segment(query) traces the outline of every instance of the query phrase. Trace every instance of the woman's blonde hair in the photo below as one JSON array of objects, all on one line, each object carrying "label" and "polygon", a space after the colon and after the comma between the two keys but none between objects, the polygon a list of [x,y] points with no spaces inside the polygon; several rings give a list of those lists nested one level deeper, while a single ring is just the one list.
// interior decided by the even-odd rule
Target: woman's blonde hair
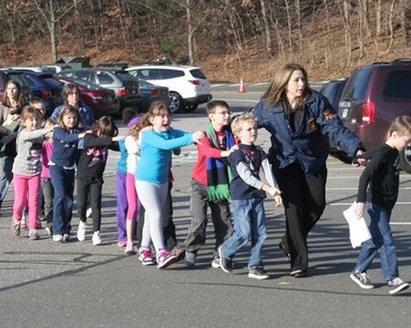
[{"label": "woman's blonde hair", "polygon": [[304,93],[300,99],[299,104],[301,106],[304,101],[312,92],[308,80],[308,75],[305,69],[301,65],[293,63],[289,63],[280,68],[275,74],[273,79],[270,84],[267,90],[264,94],[262,98],[270,105],[274,105],[286,100],[286,89],[289,82],[292,74],[296,71],[302,71],[304,78],[305,86]]}]

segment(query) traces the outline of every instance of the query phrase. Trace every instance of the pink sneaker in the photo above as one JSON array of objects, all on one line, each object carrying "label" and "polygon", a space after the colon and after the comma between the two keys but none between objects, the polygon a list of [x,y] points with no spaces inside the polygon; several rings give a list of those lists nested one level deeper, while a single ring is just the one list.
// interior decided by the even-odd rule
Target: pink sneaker
[{"label": "pink sneaker", "polygon": [[164,269],[168,267],[174,263],[178,261],[178,259],[172,252],[166,251],[162,251],[157,258],[157,268],[160,269]]},{"label": "pink sneaker", "polygon": [[143,263],[141,264],[145,266],[150,265],[154,265],[155,263],[154,256],[152,252],[149,250],[145,249],[139,251],[139,260]]}]

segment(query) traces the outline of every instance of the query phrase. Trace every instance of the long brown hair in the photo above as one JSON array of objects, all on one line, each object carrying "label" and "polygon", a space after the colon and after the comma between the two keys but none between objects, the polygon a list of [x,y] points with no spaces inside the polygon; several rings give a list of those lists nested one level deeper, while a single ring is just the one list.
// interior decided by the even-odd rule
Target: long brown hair
[{"label": "long brown hair", "polygon": [[102,116],[94,123],[91,129],[92,133],[98,136],[104,136],[113,137],[118,135],[118,129],[117,127],[110,116]]},{"label": "long brown hair", "polygon": [[67,127],[64,125],[63,118],[65,115],[74,114],[77,116],[77,122],[75,128],[78,128],[79,124],[82,123],[84,127],[84,123],[78,109],[70,105],[66,104],[64,104],[61,110],[56,123],[57,123],[58,126],[66,130],[67,130]]},{"label": "long brown hair", "polygon": [[286,91],[287,85],[294,71],[301,71],[305,79],[305,88],[304,93],[300,99],[299,104],[300,106],[312,92],[308,82],[308,75],[305,69],[301,65],[293,63],[289,63],[280,68],[276,73],[268,88],[264,94],[262,98],[270,105],[274,105],[284,101],[286,101]]},{"label": "long brown hair", "polygon": [[148,126],[152,126],[151,119],[158,115],[167,114],[171,115],[172,113],[169,107],[164,102],[160,101],[154,101],[150,106],[148,112],[145,114],[143,116],[137,124],[133,125],[130,129],[130,135],[137,139],[139,138],[139,134],[142,129]]},{"label": "long brown hair", "polygon": [[14,84],[16,87],[18,91],[16,103],[17,105],[17,107],[15,108],[20,109],[24,102],[24,99],[21,87],[19,83],[17,81],[13,80],[10,80],[6,83],[5,88],[4,95],[2,101],[2,105],[6,106],[10,108],[13,108],[8,94],[7,93],[7,89],[10,84]]}]

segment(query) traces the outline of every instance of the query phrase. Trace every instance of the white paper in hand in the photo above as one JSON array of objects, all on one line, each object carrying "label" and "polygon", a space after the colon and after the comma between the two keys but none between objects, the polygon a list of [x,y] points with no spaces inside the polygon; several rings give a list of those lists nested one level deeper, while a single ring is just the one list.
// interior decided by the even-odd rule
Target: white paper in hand
[{"label": "white paper in hand", "polygon": [[343,212],[343,214],[348,223],[349,227],[349,231],[350,239],[351,244],[354,249],[359,246],[365,241],[371,238],[371,234],[370,233],[367,225],[363,217],[358,218],[354,210],[356,203],[355,201],[348,209]]}]

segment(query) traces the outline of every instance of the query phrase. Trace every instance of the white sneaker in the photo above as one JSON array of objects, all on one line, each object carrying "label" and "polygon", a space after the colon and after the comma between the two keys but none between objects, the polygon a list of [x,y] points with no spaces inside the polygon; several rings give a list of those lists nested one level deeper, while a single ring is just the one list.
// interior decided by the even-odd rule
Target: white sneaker
[{"label": "white sneaker", "polygon": [[86,230],[87,226],[85,222],[79,221],[79,224],[77,234],[77,239],[82,242],[83,241],[85,241],[86,237]]},{"label": "white sneaker", "polygon": [[91,218],[92,214],[92,208],[90,208],[92,207],[88,208],[86,212],[86,216],[87,218]]},{"label": "white sneaker", "polygon": [[63,240],[63,235],[61,234],[53,234],[53,241],[58,242],[62,242]]},{"label": "white sneaker", "polygon": [[99,245],[102,243],[101,236],[100,238],[100,233],[101,232],[97,231],[93,233],[92,241],[94,246]]}]

